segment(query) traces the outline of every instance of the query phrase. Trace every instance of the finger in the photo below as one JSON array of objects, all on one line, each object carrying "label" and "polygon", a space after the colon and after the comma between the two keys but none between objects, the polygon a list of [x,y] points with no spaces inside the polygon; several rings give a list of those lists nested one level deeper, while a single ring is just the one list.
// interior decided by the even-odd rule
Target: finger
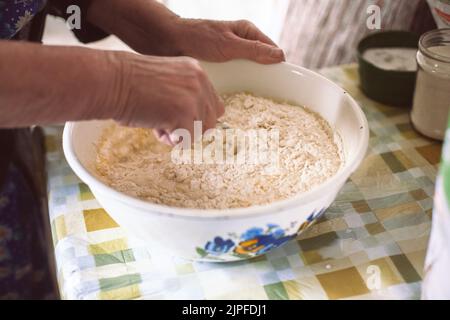
[{"label": "finger", "polygon": [[203,133],[207,130],[215,126],[217,118],[216,105],[216,100],[215,93],[212,88],[212,86],[208,86],[210,87],[207,94],[208,95],[205,99],[205,103],[203,106],[203,116],[201,120],[202,120],[202,133]]},{"label": "finger", "polygon": [[224,114],[225,110],[224,104],[222,100],[217,93],[212,85],[211,86],[213,97],[213,101],[215,109],[216,114],[216,118],[219,118]]},{"label": "finger", "polygon": [[273,46],[278,47],[270,38],[261,31],[251,22],[247,20],[240,20],[232,23],[232,28],[233,32],[238,36],[245,39],[250,40],[256,40]]},{"label": "finger", "polygon": [[177,129],[185,129],[189,132],[191,143],[194,142],[195,136],[195,122],[199,120],[200,119],[192,119],[182,118],[178,124]]},{"label": "finger", "polygon": [[220,118],[223,114],[224,116],[225,111],[225,107],[223,101],[218,96],[217,99],[217,106],[216,108],[217,118]]},{"label": "finger", "polygon": [[223,115],[224,111],[224,106],[214,87],[206,75],[205,76],[204,81],[205,90],[203,90],[204,95],[203,98],[206,103],[202,104],[198,113],[203,115],[201,119],[204,123],[203,132],[210,128],[214,128],[217,122],[217,118]]},{"label": "finger", "polygon": [[231,40],[234,42],[228,46],[229,54],[231,59],[236,59],[240,58],[252,60],[259,63],[264,64],[269,64],[278,63],[284,61],[284,55],[283,51],[279,48],[263,43],[259,41],[247,40],[240,38],[237,37]]},{"label": "finger", "polygon": [[209,84],[210,88],[210,98],[211,104],[215,113],[215,120],[223,115],[225,111],[224,109],[224,105],[222,101],[215,90],[212,84],[211,83]]},{"label": "finger", "polygon": [[158,141],[169,146],[175,146],[176,144],[171,138],[168,132],[164,130],[158,129],[154,129],[153,132]]},{"label": "finger", "polygon": [[215,106],[211,105],[206,107],[205,117],[203,121],[202,132],[203,133],[209,129],[215,128],[216,126],[217,120],[217,116],[215,108],[217,108]]}]

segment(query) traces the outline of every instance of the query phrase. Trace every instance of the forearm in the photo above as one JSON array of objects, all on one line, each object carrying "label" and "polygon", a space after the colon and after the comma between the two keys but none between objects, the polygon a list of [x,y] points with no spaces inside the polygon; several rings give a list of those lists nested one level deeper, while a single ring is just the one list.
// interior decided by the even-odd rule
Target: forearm
[{"label": "forearm", "polygon": [[73,120],[98,119],[113,117],[114,111],[112,107],[116,98],[113,94],[118,92],[120,84],[115,80],[114,54],[106,52],[76,47],[64,47],[48,46],[10,41],[0,41],[0,127],[18,127],[36,124],[47,124]]},{"label": "forearm", "polygon": [[278,63],[285,60],[283,51],[268,37],[253,24],[245,20],[233,21],[219,21],[196,19],[185,19],[181,18],[169,10],[163,5],[153,0],[91,0],[90,5],[86,7],[87,13],[87,21],[109,33],[117,36],[132,48],[141,54],[159,56],[188,56],[200,60],[215,62],[222,62],[234,59],[248,59],[265,64]]},{"label": "forearm", "polygon": [[125,42],[138,52],[151,55],[168,56],[175,56],[184,54],[178,45],[178,39],[179,35],[176,31],[180,22],[180,18],[164,6],[156,1],[150,0],[92,0],[91,4],[88,11],[88,21],[93,24],[109,33],[114,34]]}]

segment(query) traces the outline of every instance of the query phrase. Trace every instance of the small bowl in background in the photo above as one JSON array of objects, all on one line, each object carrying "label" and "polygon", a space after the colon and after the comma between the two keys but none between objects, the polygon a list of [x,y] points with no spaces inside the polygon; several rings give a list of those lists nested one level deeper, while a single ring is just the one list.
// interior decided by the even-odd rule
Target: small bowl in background
[{"label": "small bowl in background", "polygon": [[419,35],[405,31],[382,31],[370,35],[362,39],[358,46],[358,55],[359,71],[361,88],[367,97],[384,104],[401,107],[409,107],[412,105],[417,71],[387,70],[376,66],[372,63],[366,60],[363,55],[366,50],[376,48],[413,48],[418,49]]}]

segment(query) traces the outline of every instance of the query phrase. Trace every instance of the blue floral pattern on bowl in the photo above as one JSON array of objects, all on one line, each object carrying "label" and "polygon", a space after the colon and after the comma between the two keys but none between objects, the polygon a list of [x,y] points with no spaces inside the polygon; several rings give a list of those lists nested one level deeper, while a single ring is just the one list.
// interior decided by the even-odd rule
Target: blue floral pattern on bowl
[{"label": "blue floral pattern on bowl", "polygon": [[[299,229],[294,232],[288,229],[284,229],[276,224],[268,224],[264,227],[254,227],[247,230],[239,236],[230,233],[228,237],[224,237],[216,236],[212,241],[208,241],[203,248],[198,247],[196,250],[201,258],[221,261],[223,257],[229,255],[243,259],[255,257],[266,253],[272,249],[276,248],[296,238],[298,234],[302,232],[324,214],[326,207],[310,214],[304,223],[302,223]],[[291,225],[298,225],[294,221]]]},{"label": "blue floral pattern on bowl", "polygon": [[222,254],[227,253],[231,248],[235,246],[235,243],[231,240],[230,239],[224,240],[224,239],[220,237],[216,237],[213,241],[209,241],[205,246],[204,251],[209,254],[214,256],[218,256]]}]

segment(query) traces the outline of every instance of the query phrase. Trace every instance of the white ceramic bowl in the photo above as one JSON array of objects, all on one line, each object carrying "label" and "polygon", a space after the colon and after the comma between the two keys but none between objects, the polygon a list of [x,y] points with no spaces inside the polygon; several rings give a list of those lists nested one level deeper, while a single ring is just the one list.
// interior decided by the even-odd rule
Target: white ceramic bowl
[{"label": "white ceramic bowl", "polygon": [[175,255],[194,260],[211,261],[234,261],[258,256],[293,239],[320,216],[330,205],[346,181],[362,162],[368,146],[369,130],[367,121],[361,109],[348,93],[321,75],[303,68],[286,63],[266,66],[243,60],[238,60],[220,64],[210,63],[202,64],[218,92],[248,91],[260,95],[293,102],[306,106],[322,115],[341,138],[345,163],[335,176],[310,191],[285,200],[265,205],[239,209],[219,210],[200,210],[169,207],[150,203],[128,196],[109,187],[100,181],[95,175],[94,164],[96,154],[94,145],[108,121],[91,121],[66,124],[63,140],[64,153],[69,164],[76,174],[88,185],[98,201],[118,224],[134,235]]}]

